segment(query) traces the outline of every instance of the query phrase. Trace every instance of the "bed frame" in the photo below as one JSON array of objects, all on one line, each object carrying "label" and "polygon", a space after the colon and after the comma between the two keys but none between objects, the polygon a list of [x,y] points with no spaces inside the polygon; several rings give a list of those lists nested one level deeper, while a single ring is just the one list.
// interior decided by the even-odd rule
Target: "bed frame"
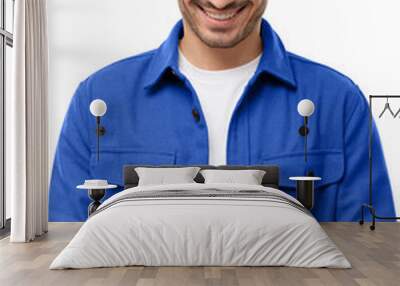
[{"label": "bed frame", "polygon": [[[200,165],[195,165],[203,169],[214,169],[227,170],[250,169],[254,169],[267,171],[263,178],[262,183],[263,186],[279,189],[279,167],[274,165],[262,165],[248,166],[226,165],[222,166]],[[137,165],[126,165],[123,167],[124,189],[135,187],[138,185],[139,177],[135,170],[136,167],[163,167],[167,168],[178,167],[186,167],[181,165],[169,165],[155,166],[147,165],[149,166]],[[204,179],[200,173],[193,179],[198,183],[204,183]]]}]

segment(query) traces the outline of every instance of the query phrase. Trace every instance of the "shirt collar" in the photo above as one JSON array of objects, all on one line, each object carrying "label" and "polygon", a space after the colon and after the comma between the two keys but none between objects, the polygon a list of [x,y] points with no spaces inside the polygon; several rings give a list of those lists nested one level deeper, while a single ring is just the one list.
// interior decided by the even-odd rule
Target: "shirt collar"
[{"label": "shirt collar", "polygon": [[[263,43],[263,54],[261,58],[255,74],[255,78],[264,73],[268,74],[283,82],[295,88],[297,86],[293,70],[287,53],[279,37],[274,31],[268,22],[263,19],[261,26],[261,35]],[[158,83],[163,76],[170,70],[173,73],[178,73],[178,47],[180,38],[183,36],[183,24],[181,19],[174,27],[166,41],[156,50],[146,75],[145,76],[145,87],[150,87]]]}]

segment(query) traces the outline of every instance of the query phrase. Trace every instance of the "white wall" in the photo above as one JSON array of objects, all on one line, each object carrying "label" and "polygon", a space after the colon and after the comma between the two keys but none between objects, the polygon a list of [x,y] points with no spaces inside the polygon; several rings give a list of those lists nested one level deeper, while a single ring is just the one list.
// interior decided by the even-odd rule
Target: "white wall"
[{"label": "white wall", "polygon": [[[386,94],[400,93],[400,39],[399,35],[400,19],[397,14],[400,9],[400,1],[396,0],[377,1],[373,0],[332,0],[328,1],[312,0],[295,1],[291,0],[269,0],[266,16],[278,32],[289,50],[333,67],[348,75],[358,84],[366,94]],[[172,26],[180,16],[176,0],[154,0],[148,1],[116,0],[48,0],[50,51],[50,100],[49,104],[50,132],[50,157],[52,161],[58,135],[67,106],[77,84],[87,76],[101,67],[114,61],[158,46],[167,36]],[[381,119],[377,121],[384,147],[395,196],[397,210],[400,212],[400,166],[395,162],[400,162],[400,132],[397,131],[400,124],[400,119]],[[391,102],[396,109],[400,108],[400,100]],[[383,106],[385,101],[377,102],[377,113]]]}]

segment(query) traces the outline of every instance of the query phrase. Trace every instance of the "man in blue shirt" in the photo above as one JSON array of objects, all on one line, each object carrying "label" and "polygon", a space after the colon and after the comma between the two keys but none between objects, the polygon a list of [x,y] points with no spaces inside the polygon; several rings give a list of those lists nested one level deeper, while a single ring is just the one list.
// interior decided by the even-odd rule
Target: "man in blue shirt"
[{"label": "man in blue shirt", "polygon": [[[90,76],[79,85],[69,107],[61,132],[54,161],[50,190],[49,215],[51,221],[81,221],[87,218],[88,199],[86,193],[76,191],[75,186],[90,178],[107,179],[110,183],[122,186],[122,166],[126,164],[172,164],[187,165],[208,164],[212,155],[209,146],[215,143],[217,151],[223,143],[224,163],[238,165],[277,164],[281,167],[280,183],[283,190],[294,195],[295,185],[287,177],[306,174],[310,170],[323,179],[316,184],[315,205],[312,212],[321,221],[353,221],[359,219],[361,204],[368,201],[368,105],[361,91],[349,78],[330,68],[303,58],[286,51],[279,37],[262,17],[267,4],[267,0],[178,0],[183,19],[177,23],[166,41],[157,49],[113,63]],[[210,78],[219,72],[224,73],[223,81],[226,86],[237,85],[232,94],[239,92],[238,98],[228,97],[227,102],[234,102],[232,111],[220,106],[229,116],[226,123],[226,136],[223,140],[209,130],[218,121],[211,118],[219,110],[208,104],[214,89],[197,78],[196,73]],[[381,215],[395,216],[390,183],[378,135],[375,129],[373,140],[374,174],[373,180],[375,205]],[[309,121],[308,164],[304,164],[303,140],[298,131],[303,122],[296,109],[299,101],[306,98],[315,102],[316,111]],[[107,133],[101,137],[100,162],[96,156],[96,121],[89,111],[90,102],[98,98],[104,100],[109,107],[102,121]],[[229,81],[231,71],[237,71],[239,67],[252,72],[245,84]],[[189,70],[182,71],[182,59],[186,59]],[[248,63],[257,62],[253,72]],[[116,192],[110,190],[108,197]]]}]

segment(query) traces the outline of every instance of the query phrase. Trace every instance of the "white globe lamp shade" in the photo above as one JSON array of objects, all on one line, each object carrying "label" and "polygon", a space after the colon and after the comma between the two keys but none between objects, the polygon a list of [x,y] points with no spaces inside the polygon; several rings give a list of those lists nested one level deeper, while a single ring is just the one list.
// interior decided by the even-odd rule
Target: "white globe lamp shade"
[{"label": "white globe lamp shade", "polygon": [[314,104],[311,100],[307,99],[302,99],[298,104],[297,109],[299,114],[304,117],[310,117],[314,112],[315,108]]},{"label": "white globe lamp shade", "polygon": [[101,117],[102,116],[106,113],[107,109],[107,105],[106,104],[103,100],[99,99],[96,99],[92,101],[90,105],[90,112],[91,112],[93,116],[97,117]]}]

